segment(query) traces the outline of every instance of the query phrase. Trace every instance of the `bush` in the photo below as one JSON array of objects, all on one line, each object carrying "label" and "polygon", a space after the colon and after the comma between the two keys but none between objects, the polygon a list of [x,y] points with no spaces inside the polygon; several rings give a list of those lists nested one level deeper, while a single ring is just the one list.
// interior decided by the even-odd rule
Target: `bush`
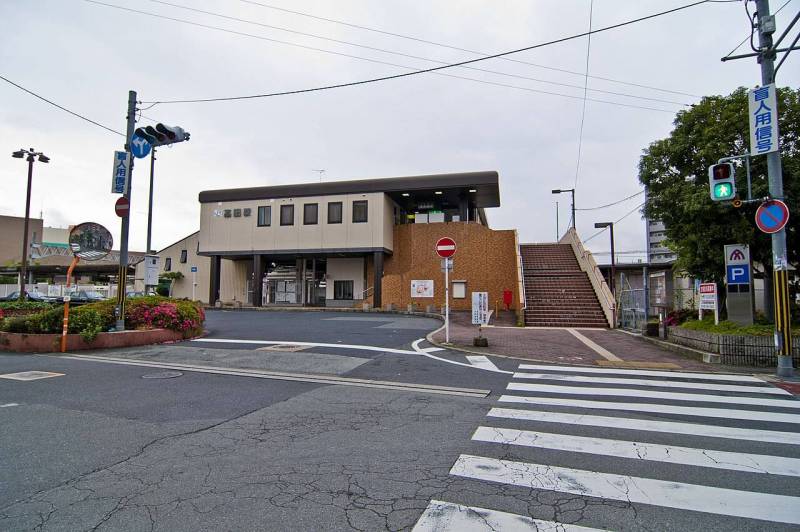
[{"label": "bush", "polygon": [[665,319],[667,326],[674,326],[679,325],[687,321],[693,319],[697,315],[697,311],[692,309],[681,309],[677,310],[674,310],[669,313]]},{"label": "bush", "polygon": [[707,317],[702,320],[692,320],[686,322],[680,326],[690,330],[720,334],[735,335],[772,336],[774,329],[772,325],[757,324],[749,326],[741,326],[731,321],[721,321],[717,326],[714,323],[712,315],[709,320]]},{"label": "bush", "polygon": [[6,317],[31,314],[51,309],[55,306],[52,303],[28,301],[14,301],[0,302],[0,314]]},{"label": "bush", "polygon": [[[187,336],[201,331],[205,318],[204,312],[199,303],[183,300],[177,300],[156,296],[129,298],[126,308],[126,328],[131,329],[141,329],[164,328],[181,332]],[[115,311],[116,301],[107,300],[70,309],[69,332],[79,334],[88,342],[93,341],[100,332],[113,328],[116,321]],[[14,316],[0,320],[0,331],[33,334],[61,332],[63,325],[63,307],[47,305],[47,309],[34,314],[22,316]]]}]

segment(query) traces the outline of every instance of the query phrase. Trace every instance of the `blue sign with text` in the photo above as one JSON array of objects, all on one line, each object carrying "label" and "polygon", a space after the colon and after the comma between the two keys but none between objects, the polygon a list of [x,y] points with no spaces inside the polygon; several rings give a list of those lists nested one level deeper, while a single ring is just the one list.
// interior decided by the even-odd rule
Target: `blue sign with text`
[{"label": "blue sign with text", "polygon": [[727,271],[727,284],[750,284],[750,265],[728,265],[726,269]]}]

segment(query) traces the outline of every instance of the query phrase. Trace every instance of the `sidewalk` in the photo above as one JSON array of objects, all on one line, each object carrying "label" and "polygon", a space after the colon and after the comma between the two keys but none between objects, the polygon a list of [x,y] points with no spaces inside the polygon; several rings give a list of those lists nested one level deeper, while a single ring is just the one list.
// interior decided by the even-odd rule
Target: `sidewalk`
[{"label": "sidewalk", "polygon": [[[537,362],[595,365],[607,365],[617,367],[680,369],[700,371],[716,371],[728,369],[701,362],[658,347],[632,335],[620,331],[601,329],[580,329],[530,328],[515,327],[512,313],[501,312],[497,320],[493,320],[491,326],[483,328],[482,335],[489,340],[489,348],[473,347],[473,340],[478,334],[478,327],[471,324],[471,314],[467,312],[452,312],[450,326],[450,342],[457,348],[481,353],[514,357]],[[444,343],[444,330],[437,333],[433,338],[437,343]]]}]

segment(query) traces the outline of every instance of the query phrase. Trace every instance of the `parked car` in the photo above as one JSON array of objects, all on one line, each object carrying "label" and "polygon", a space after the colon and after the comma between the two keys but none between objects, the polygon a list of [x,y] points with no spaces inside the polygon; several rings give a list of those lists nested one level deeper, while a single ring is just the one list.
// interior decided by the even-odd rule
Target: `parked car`
[{"label": "parked car", "polygon": [[[26,291],[25,299],[29,301],[40,302],[57,302],[58,298],[44,295],[37,292],[31,293]],[[19,291],[14,291],[4,298],[0,298],[0,301],[15,301],[19,299]]]},{"label": "parked car", "polygon": [[[98,292],[90,290],[79,290],[70,294],[70,304],[85,304],[92,303],[105,300],[107,298]],[[64,298],[60,298],[61,302],[63,302]]]},{"label": "parked car", "polygon": [[138,297],[142,297],[146,296],[146,293],[142,291],[129,291],[127,292],[126,293],[126,297],[129,298]]}]

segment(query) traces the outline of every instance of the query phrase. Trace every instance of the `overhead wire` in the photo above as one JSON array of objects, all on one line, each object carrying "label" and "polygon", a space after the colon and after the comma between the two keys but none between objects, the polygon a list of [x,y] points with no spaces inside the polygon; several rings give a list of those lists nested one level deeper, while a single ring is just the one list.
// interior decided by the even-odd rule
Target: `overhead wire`
[{"label": "overhead wire", "polygon": [[586,56],[585,63],[585,69],[584,88],[578,139],[578,147],[574,180],[573,189],[576,188],[579,176],[582,148],[584,124],[586,111],[589,67],[591,44],[591,36],[593,12],[593,0],[590,0],[589,13],[589,30],[587,38]]},{"label": "overhead wire", "polygon": [[[421,56],[329,37],[322,35],[300,31],[285,27],[262,23],[258,21],[236,17],[161,0],[149,0],[150,2],[224,19],[317,39],[392,55],[446,65],[449,62]],[[462,68],[475,71],[552,85],[586,90],[585,83],[583,86],[527,76],[523,75],[469,66],[463,66]],[[688,107],[690,104],[684,102],[644,96],[622,92],[590,88],[589,91],[636,99],[652,101]],[[305,45],[274,39],[270,39],[274,42],[308,49]],[[97,3],[108,7],[127,8],[92,0],[85,0],[90,3]],[[373,59],[358,56],[346,55],[351,58],[375,62]],[[328,50],[314,48],[313,50],[326,53],[342,54]],[[399,66],[403,68],[413,68],[391,63],[383,63],[393,66]],[[153,16],[161,16],[157,14],[136,11],[142,14],[149,14]],[[216,27],[210,28],[204,25],[205,28],[224,30]],[[248,34],[236,33],[243,36],[252,36]],[[171,17],[170,20],[179,21]],[[182,21],[188,23],[191,21]]]},{"label": "overhead wire", "polygon": [[642,194],[644,194],[644,190],[643,190],[636,193],[616,201],[607,204],[594,207],[586,208],[576,208],[575,211],[587,211],[598,210],[613,206],[624,202],[634,198]]},{"label": "overhead wire", "polygon": [[0,79],[38,99],[43,101],[51,105],[80,119],[113,133],[123,136],[125,136],[125,134],[102,124],[52,101],[32,91],[5,77],[0,75]]},{"label": "overhead wire", "polygon": [[[160,104],[191,103],[199,103],[241,100],[279,96],[320,91],[353,86],[408,77],[421,74],[437,72],[443,70],[515,54],[521,52],[540,48],[568,41],[587,36],[588,32],[584,32],[521,48],[507,51],[491,55],[430,68],[357,81],[297,90],[269,93],[226,97],[168,100],[157,100],[142,103]],[[710,0],[700,0],[694,2],[663,11],[593,30],[591,34],[604,32],[672,13],[706,3]],[[596,101],[629,107],[642,108],[633,105],[594,99],[588,101]],[[484,83],[515,88],[521,88],[515,86],[482,80],[477,80]],[[575,98],[579,98],[556,93],[551,93],[528,88],[521,89]],[[83,0],[87,2],[114,7],[120,7],[92,0]],[[664,112],[670,112],[663,109],[651,108],[646,109]],[[449,75],[453,77],[467,79],[473,81],[475,79]],[[120,8],[129,11],[140,12],[129,8]],[[190,23],[199,26],[206,26],[198,23]],[[242,33],[229,30],[222,30],[234,33]]]},{"label": "overhead wire", "polygon": [[[613,224],[617,224],[644,206],[644,201],[638,205],[624,215],[613,222]],[[604,232],[608,228],[604,226],[604,228],[595,233],[583,241],[584,245],[590,241]]]},{"label": "overhead wire", "polygon": [[[484,56],[491,55],[484,52],[421,38],[389,31],[336,19],[324,17],[251,0],[240,0],[241,2],[269,9],[336,24],[380,34],[399,38],[449,49]],[[663,92],[699,98],[703,96],[685,92],[611,78],[593,75],[589,78]],[[584,77],[584,73],[566,69],[545,65],[508,57],[502,57],[501,60],[514,63],[526,65],[548,70],[580,76]]]},{"label": "overhead wire", "polygon": [[[748,41],[752,39],[753,35],[752,20],[751,23],[751,33],[747,36],[735,47],[724,57],[728,57],[735,53],[740,47]],[[786,0],[772,15],[776,15],[788,5],[792,0]]]}]

